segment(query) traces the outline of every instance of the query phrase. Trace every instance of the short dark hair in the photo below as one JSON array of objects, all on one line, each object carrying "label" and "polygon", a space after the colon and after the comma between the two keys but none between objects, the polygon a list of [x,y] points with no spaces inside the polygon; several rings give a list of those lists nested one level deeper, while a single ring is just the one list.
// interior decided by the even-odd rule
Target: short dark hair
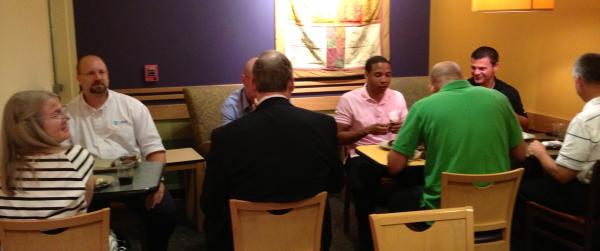
[{"label": "short dark hair", "polygon": [[279,92],[287,90],[288,85],[288,81],[293,80],[293,74],[292,65],[288,58],[283,54],[274,50],[269,50],[260,54],[253,67],[253,76],[257,91],[262,93],[269,92]]},{"label": "short dark hair", "polygon": [[499,55],[497,51],[494,48],[486,46],[482,46],[478,48],[471,54],[471,59],[480,59],[486,57],[490,58],[490,64],[495,65],[499,60]]},{"label": "short dark hair", "polygon": [[594,53],[586,53],[579,57],[576,61],[574,65],[573,72],[574,76],[583,78],[586,82],[593,83],[600,83],[600,54]]},{"label": "short dark hair", "polygon": [[390,64],[389,60],[382,56],[373,56],[366,61],[365,66],[365,70],[367,73],[371,71],[372,67],[373,64],[380,63],[385,63]]}]

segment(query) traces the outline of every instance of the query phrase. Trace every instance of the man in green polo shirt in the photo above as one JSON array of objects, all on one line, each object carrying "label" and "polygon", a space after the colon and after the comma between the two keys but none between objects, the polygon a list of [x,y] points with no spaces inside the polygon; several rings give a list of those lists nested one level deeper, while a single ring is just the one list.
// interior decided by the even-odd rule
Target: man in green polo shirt
[{"label": "man in green polo shirt", "polygon": [[438,208],[440,203],[441,181],[441,172],[473,174],[495,173],[510,170],[510,156],[520,160],[525,158],[526,146],[522,139],[521,129],[507,98],[501,93],[492,89],[472,86],[463,78],[458,63],[446,61],[434,65],[431,71],[431,87],[434,94],[415,103],[412,107],[388,156],[388,171],[394,175],[405,168],[416,147],[421,143],[425,144],[427,158],[424,172],[425,180],[423,190],[416,189],[409,198],[404,198],[404,210],[416,210],[420,208]]}]

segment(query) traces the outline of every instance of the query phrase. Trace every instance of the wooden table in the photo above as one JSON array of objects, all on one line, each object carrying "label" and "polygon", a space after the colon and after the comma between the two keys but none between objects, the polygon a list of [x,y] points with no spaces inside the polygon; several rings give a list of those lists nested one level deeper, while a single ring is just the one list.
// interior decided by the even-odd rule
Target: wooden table
[{"label": "wooden table", "polygon": [[180,148],[178,149],[172,149],[166,150],[166,163],[165,172],[178,171],[186,171],[185,176],[186,211],[187,218],[191,218],[195,215],[198,232],[202,232],[203,220],[203,215],[199,203],[200,196],[202,192],[202,188],[205,172],[204,173],[205,165],[205,159],[192,148]]},{"label": "wooden table", "polygon": [[[356,147],[356,153],[380,165],[387,167],[388,162],[388,158],[387,158],[389,151],[380,147],[379,145],[362,145]],[[418,159],[409,162],[407,166],[411,167],[425,166],[425,159]]]},{"label": "wooden table", "polygon": [[[378,164],[383,166],[387,166],[388,162],[387,158],[389,150],[384,149],[377,145],[362,145],[356,147],[356,153]],[[552,136],[545,133],[532,133],[535,137],[534,139],[541,141],[558,140],[563,141],[563,139]],[[418,159],[409,162],[408,166],[425,166],[425,159]],[[557,157],[559,150],[548,149],[547,151],[550,156]]]}]

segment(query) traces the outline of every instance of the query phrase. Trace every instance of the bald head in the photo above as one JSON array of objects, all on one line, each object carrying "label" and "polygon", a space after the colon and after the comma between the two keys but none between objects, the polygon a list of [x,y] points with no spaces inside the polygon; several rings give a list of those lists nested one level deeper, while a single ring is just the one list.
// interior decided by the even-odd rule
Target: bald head
[{"label": "bald head", "polygon": [[98,61],[105,65],[104,61],[98,56],[97,55],[89,54],[80,58],[76,65],[77,71],[77,75],[82,74],[82,65],[89,63],[89,62]]},{"label": "bald head", "polygon": [[430,76],[432,84],[436,91],[440,89],[447,83],[452,81],[464,79],[463,78],[460,67],[456,62],[450,61],[444,61],[433,65]]},{"label": "bald head", "polygon": [[95,55],[86,55],[79,60],[77,67],[78,73],[77,78],[79,82],[80,89],[87,101],[90,101],[91,97],[99,98],[100,103],[92,105],[101,105],[108,95],[109,79],[109,74],[106,65],[102,59]]},{"label": "bald head", "polygon": [[252,77],[252,71],[255,61],[256,63],[257,57],[253,57],[249,59],[244,66],[244,70],[243,73],[244,75]]},{"label": "bald head", "polygon": [[293,88],[293,72],[291,63],[285,55],[275,50],[270,50],[260,54],[253,67],[253,81],[256,86],[256,88],[259,93],[275,92],[285,92],[290,88],[289,84],[292,84],[291,88]]}]

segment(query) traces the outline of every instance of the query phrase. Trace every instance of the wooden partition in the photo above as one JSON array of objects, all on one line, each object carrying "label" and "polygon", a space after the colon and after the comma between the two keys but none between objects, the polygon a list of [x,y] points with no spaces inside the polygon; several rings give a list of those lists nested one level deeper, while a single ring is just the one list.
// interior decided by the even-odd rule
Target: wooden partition
[{"label": "wooden partition", "polygon": [[568,120],[562,119],[544,115],[535,113],[528,113],[529,121],[530,119],[529,129],[532,130],[542,132],[551,132],[553,129],[552,124],[557,123],[562,123],[566,125],[567,125],[571,122]]},{"label": "wooden partition", "polygon": [[[296,81],[291,102],[296,106],[315,111],[331,111],[335,110],[339,98],[343,93],[361,87],[364,83],[365,79],[356,79],[341,81],[337,80],[333,81]],[[140,88],[130,89],[116,89],[113,90],[131,96],[143,102],[149,109],[155,121],[182,119],[189,119],[189,114],[184,100],[183,89],[187,86],[179,86],[177,87]]]},{"label": "wooden partition", "polygon": [[[341,95],[345,92],[361,87],[365,80],[363,79],[356,79],[343,82],[335,81],[324,82],[304,81],[297,81],[291,102],[296,106],[315,111],[334,111]],[[174,120],[189,119],[189,114],[184,101],[183,90],[184,86],[176,87],[143,88],[129,89],[115,89],[115,91],[135,97],[147,105],[155,121]],[[569,120],[562,119],[535,113],[529,113],[530,124],[529,129],[541,132],[550,132],[552,129],[552,124],[559,122],[568,125]],[[397,87],[405,82],[414,81],[409,85],[414,85],[415,82],[427,82],[426,77],[401,77],[395,78],[396,86],[392,85],[391,87],[402,92],[409,103],[409,107],[415,101],[423,97],[411,97],[415,94]]]}]

